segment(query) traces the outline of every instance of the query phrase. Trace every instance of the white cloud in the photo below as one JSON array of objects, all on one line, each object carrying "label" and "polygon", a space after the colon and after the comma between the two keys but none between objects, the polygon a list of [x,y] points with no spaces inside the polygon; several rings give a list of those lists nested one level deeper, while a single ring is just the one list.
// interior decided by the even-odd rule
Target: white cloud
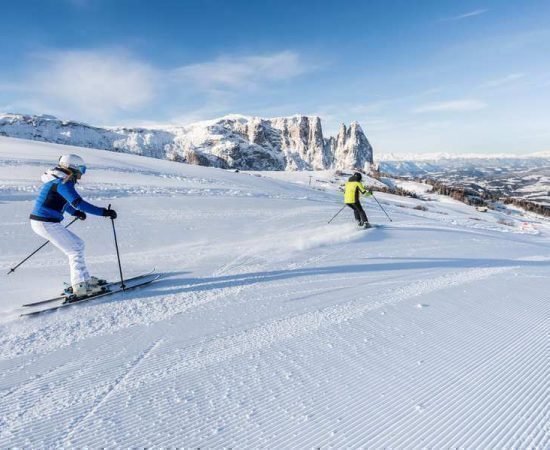
[{"label": "white cloud", "polygon": [[304,73],[307,69],[298,54],[290,51],[285,51],[268,55],[235,57],[225,56],[212,61],[183,66],[173,71],[171,75],[172,80],[178,82],[190,82],[202,89],[208,91],[231,89],[242,89],[255,88],[265,83],[290,79]]},{"label": "white cloud", "polygon": [[491,80],[481,85],[483,86],[480,87],[488,87],[490,88],[499,87],[513,82],[526,76],[525,75],[524,73],[512,73],[497,79]]},{"label": "white cloud", "polygon": [[181,66],[174,69],[159,69],[127,52],[116,49],[99,49],[95,50],[56,51],[31,56],[22,75],[17,79],[0,79],[0,89],[6,93],[6,100],[11,102],[18,110],[33,113],[46,112],[64,117],[103,122],[121,117],[124,112],[138,113],[146,107],[163,104],[166,116],[184,116],[203,117],[207,114],[232,109],[243,98],[243,94],[261,88],[265,90],[308,71],[313,66],[307,66],[296,52],[285,51],[268,54],[240,56],[226,56],[209,61]]},{"label": "white cloud", "polygon": [[478,9],[466,13],[451,17],[444,19],[441,20],[443,21],[456,21],[478,16],[487,12],[489,10],[487,9]]},{"label": "white cloud", "polygon": [[131,110],[146,104],[154,97],[154,82],[156,74],[151,67],[122,52],[112,51],[67,51],[47,54],[39,57],[40,64],[33,68],[32,73],[24,82],[30,92],[40,97],[43,102],[62,108],[90,114],[109,114],[121,110]]},{"label": "white cloud", "polygon": [[487,104],[479,100],[471,99],[460,99],[462,100],[457,100],[442,102],[435,102],[422,105],[418,107],[413,110],[414,113],[445,112],[457,112],[474,111],[483,109],[487,107]]}]

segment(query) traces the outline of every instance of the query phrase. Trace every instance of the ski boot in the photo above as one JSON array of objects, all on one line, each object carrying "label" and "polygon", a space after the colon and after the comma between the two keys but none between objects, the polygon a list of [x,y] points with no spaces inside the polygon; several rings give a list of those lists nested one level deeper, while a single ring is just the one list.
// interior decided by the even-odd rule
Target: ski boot
[{"label": "ski boot", "polygon": [[366,229],[373,228],[373,227],[368,221],[364,223],[364,228]]},{"label": "ski boot", "polygon": [[[78,301],[78,299],[87,297],[95,295],[107,291],[106,285],[108,281],[101,279],[92,276],[89,280],[82,282],[76,284],[66,290],[67,294],[67,298],[66,302],[70,303],[71,302]],[[68,291],[70,288],[70,294]]]},{"label": "ski boot", "polygon": [[[107,280],[96,278],[98,277],[92,276],[88,282],[93,286],[102,286],[108,284]],[[64,295],[69,296],[73,294],[73,286],[65,282],[64,284],[68,287],[65,287],[61,295]]]}]

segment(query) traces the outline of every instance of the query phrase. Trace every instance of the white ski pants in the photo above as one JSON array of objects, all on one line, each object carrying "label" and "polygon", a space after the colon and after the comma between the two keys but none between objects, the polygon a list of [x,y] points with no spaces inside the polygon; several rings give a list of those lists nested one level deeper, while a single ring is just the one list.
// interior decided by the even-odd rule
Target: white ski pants
[{"label": "white ski pants", "polygon": [[60,223],[46,222],[31,220],[31,226],[34,232],[45,239],[49,240],[52,244],[62,251],[69,259],[71,283],[73,286],[78,283],[89,280],[90,276],[85,262],[84,253],[85,244],[83,240],[67,229]]}]

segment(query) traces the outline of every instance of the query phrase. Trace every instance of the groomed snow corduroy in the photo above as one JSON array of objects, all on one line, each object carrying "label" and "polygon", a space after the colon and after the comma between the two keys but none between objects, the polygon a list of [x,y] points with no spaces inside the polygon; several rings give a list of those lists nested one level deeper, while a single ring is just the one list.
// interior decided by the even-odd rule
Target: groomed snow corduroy
[{"label": "groomed snow corduroy", "polygon": [[45,222],[31,220],[31,226],[34,232],[43,238],[48,240],[65,254],[69,258],[71,282],[72,286],[91,279],[85,263],[84,252],[85,245],[83,240],[73,233],[65,228],[61,223]]}]

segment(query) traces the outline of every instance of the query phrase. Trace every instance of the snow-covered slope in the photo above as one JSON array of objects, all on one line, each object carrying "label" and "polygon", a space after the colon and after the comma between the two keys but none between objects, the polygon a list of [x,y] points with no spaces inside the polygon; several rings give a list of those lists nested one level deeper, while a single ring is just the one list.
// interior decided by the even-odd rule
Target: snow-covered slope
[{"label": "snow-covered slope", "polygon": [[206,166],[258,170],[303,170],[336,168],[340,169],[367,168],[373,160],[373,151],[359,124],[355,122],[347,129],[344,124],[336,138],[324,139],[320,118],[315,116],[298,116],[268,119],[235,115],[180,127],[167,127],[163,129],[123,128],[100,128],[73,121],[63,121],[48,115],[32,116],[13,114],[0,114],[0,134],[5,136],[130,153]]},{"label": "snow-covered slope", "polygon": [[[335,189],[319,190],[287,174],[295,183],[279,179],[90,149],[72,149],[89,161],[90,168],[80,187],[82,194],[98,205],[111,204],[120,213],[116,223],[123,268],[127,277],[156,267],[163,279],[146,289],[86,303],[32,319],[19,318],[22,303],[57,294],[68,275],[66,261],[57,250],[48,246],[10,276],[0,275],[0,447],[37,448],[83,447],[386,448],[548,448],[547,347],[550,253],[550,226],[533,217],[495,212],[481,213],[461,203],[426,192],[427,201],[375,194],[393,220],[390,224],[373,199],[363,201],[371,221],[385,226],[368,231],[356,229],[348,207],[328,226],[327,221],[341,208],[341,194]],[[41,174],[67,147],[0,137],[0,268],[6,272],[42,242],[30,229],[27,219]],[[94,274],[114,279],[118,270],[109,220],[91,217],[71,228],[87,241],[87,260]],[[316,178],[331,179],[325,172]]]}]

